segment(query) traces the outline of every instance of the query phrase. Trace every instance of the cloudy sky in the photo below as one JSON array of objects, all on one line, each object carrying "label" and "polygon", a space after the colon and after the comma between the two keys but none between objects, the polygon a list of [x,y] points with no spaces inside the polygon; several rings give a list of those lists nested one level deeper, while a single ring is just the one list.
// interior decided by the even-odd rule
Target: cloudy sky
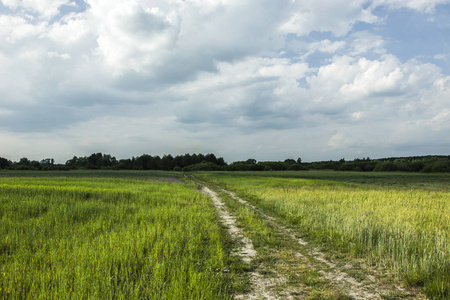
[{"label": "cloudy sky", "polygon": [[117,0],[0,0],[0,156],[16,161],[25,156],[36,161],[51,156],[61,163],[75,155],[82,156],[97,152],[109,153],[121,159],[148,153],[152,155],[195,153],[214,153],[229,162],[254,158],[260,161],[300,157],[305,161],[436,154],[450,154],[450,0]]}]

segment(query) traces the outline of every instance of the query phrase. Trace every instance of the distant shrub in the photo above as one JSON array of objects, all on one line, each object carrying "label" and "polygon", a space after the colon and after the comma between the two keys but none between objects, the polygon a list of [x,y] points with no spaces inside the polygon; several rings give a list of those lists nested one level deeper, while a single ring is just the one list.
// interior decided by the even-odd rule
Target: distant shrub
[{"label": "distant shrub", "polygon": [[424,168],[425,164],[422,162],[418,161],[416,162],[414,161],[409,164],[409,165],[412,172],[418,172],[422,170]]},{"label": "distant shrub", "polygon": [[431,172],[450,172],[450,162],[448,161],[438,161],[434,163],[431,168]]},{"label": "distant shrub", "polygon": [[338,170],[341,171],[361,171],[361,167],[356,163],[352,162],[345,162],[340,166]]},{"label": "distant shrub", "polygon": [[305,168],[298,164],[293,164],[289,166],[288,170],[295,171],[302,170],[306,169]]},{"label": "distant shrub", "polygon": [[382,162],[377,164],[373,170],[373,171],[377,172],[392,171],[396,171],[398,170],[396,165],[394,163],[387,161],[389,162]]},{"label": "distant shrub", "polygon": [[192,171],[218,171],[222,170],[222,167],[213,163],[209,162],[204,162],[200,163],[186,167],[181,170],[189,172]]}]

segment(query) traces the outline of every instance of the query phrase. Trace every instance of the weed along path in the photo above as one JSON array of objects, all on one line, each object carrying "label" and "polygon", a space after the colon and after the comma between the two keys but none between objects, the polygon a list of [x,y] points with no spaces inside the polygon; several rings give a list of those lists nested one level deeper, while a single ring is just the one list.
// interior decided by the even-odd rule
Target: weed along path
[{"label": "weed along path", "polygon": [[250,287],[246,292],[235,296],[236,299],[427,299],[417,291],[408,291],[399,284],[385,271],[367,266],[360,260],[351,259],[346,256],[324,251],[300,238],[301,234],[286,225],[279,219],[265,213],[263,209],[230,191],[223,188],[203,181],[191,175],[188,178],[198,184],[201,191],[211,198],[229,235],[235,240],[233,254],[239,256],[241,260],[250,265]]},{"label": "weed along path", "polygon": [[202,186],[202,192],[209,196],[212,200],[220,216],[223,223],[232,237],[242,242],[242,246],[235,250],[235,254],[241,257],[242,260],[247,263],[251,263],[255,257],[257,253],[254,249],[252,241],[247,237],[243,235],[241,231],[237,226],[235,218],[229,213],[225,207],[225,205],[217,195],[217,194],[205,186]]},{"label": "weed along path", "polygon": [[[190,177],[189,179],[198,184],[201,191],[212,199],[213,203],[219,214],[220,218],[228,233],[234,241],[236,246],[232,254],[239,256],[238,257],[243,261],[250,266],[251,266],[257,255],[257,251],[255,251],[252,240],[248,237],[244,235],[242,231],[238,226],[236,219],[227,209],[224,202],[222,200],[216,193],[205,185]],[[235,295],[234,299],[278,299],[277,294],[273,293],[270,288],[274,280],[265,278],[262,274],[259,273],[257,269],[252,269],[250,272],[250,281],[253,289],[247,293],[239,295]],[[224,272],[228,272],[229,270],[225,268]]]}]

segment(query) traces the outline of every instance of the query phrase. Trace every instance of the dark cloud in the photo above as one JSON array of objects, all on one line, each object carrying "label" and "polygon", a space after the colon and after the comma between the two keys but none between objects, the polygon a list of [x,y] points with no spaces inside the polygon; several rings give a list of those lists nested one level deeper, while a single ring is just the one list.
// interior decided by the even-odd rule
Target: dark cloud
[{"label": "dark cloud", "polygon": [[90,118],[90,116],[74,108],[49,106],[43,104],[38,106],[33,105],[26,107],[16,107],[17,110],[11,112],[7,115],[0,118],[0,128],[12,132],[28,133],[33,132],[45,132],[67,128],[68,126],[78,122],[84,121]]},{"label": "dark cloud", "polygon": [[[439,12],[431,10],[438,1],[411,8],[413,2],[353,1],[350,5],[347,0],[293,1],[252,0],[244,1],[124,1],[118,0],[74,1],[46,0],[40,3],[13,1],[10,8],[0,3],[0,135],[9,154],[19,149],[32,149],[30,140],[39,145],[41,153],[57,149],[62,157],[67,153],[78,155],[91,151],[118,150],[124,157],[150,152],[167,153],[200,151],[204,149],[237,159],[253,154],[262,159],[306,155],[305,159],[335,159],[339,156],[353,157],[363,153],[375,157],[382,153],[406,151],[403,145],[422,151],[431,151],[433,147],[441,149],[450,143],[449,111],[450,81],[444,68],[448,54],[444,38],[439,41],[422,38],[427,31],[431,37],[437,37],[448,29],[443,17],[448,15],[448,5],[439,6]],[[412,19],[417,13],[421,14],[417,41],[413,40],[414,34],[401,37],[401,15]],[[421,48],[409,46],[425,40],[429,43]],[[434,55],[434,59],[426,59],[422,56]]]}]

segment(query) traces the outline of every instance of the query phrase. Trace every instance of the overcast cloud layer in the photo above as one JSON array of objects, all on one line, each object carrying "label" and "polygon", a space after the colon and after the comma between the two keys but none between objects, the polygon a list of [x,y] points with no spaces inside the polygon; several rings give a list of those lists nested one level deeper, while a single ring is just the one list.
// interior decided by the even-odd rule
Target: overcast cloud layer
[{"label": "overcast cloud layer", "polygon": [[156,0],[152,1],[134,0],[0,0],[0,156],[15,160],[23,156],[38,160],[48,157],[64,162],[72,157],[101,152],[125,158],[145,153],[153,155],[214,152],[229,162],[253,157],[258,160],[281,160],[300,157],[305,161],[433,154],[450,154],[450,0]]}]

